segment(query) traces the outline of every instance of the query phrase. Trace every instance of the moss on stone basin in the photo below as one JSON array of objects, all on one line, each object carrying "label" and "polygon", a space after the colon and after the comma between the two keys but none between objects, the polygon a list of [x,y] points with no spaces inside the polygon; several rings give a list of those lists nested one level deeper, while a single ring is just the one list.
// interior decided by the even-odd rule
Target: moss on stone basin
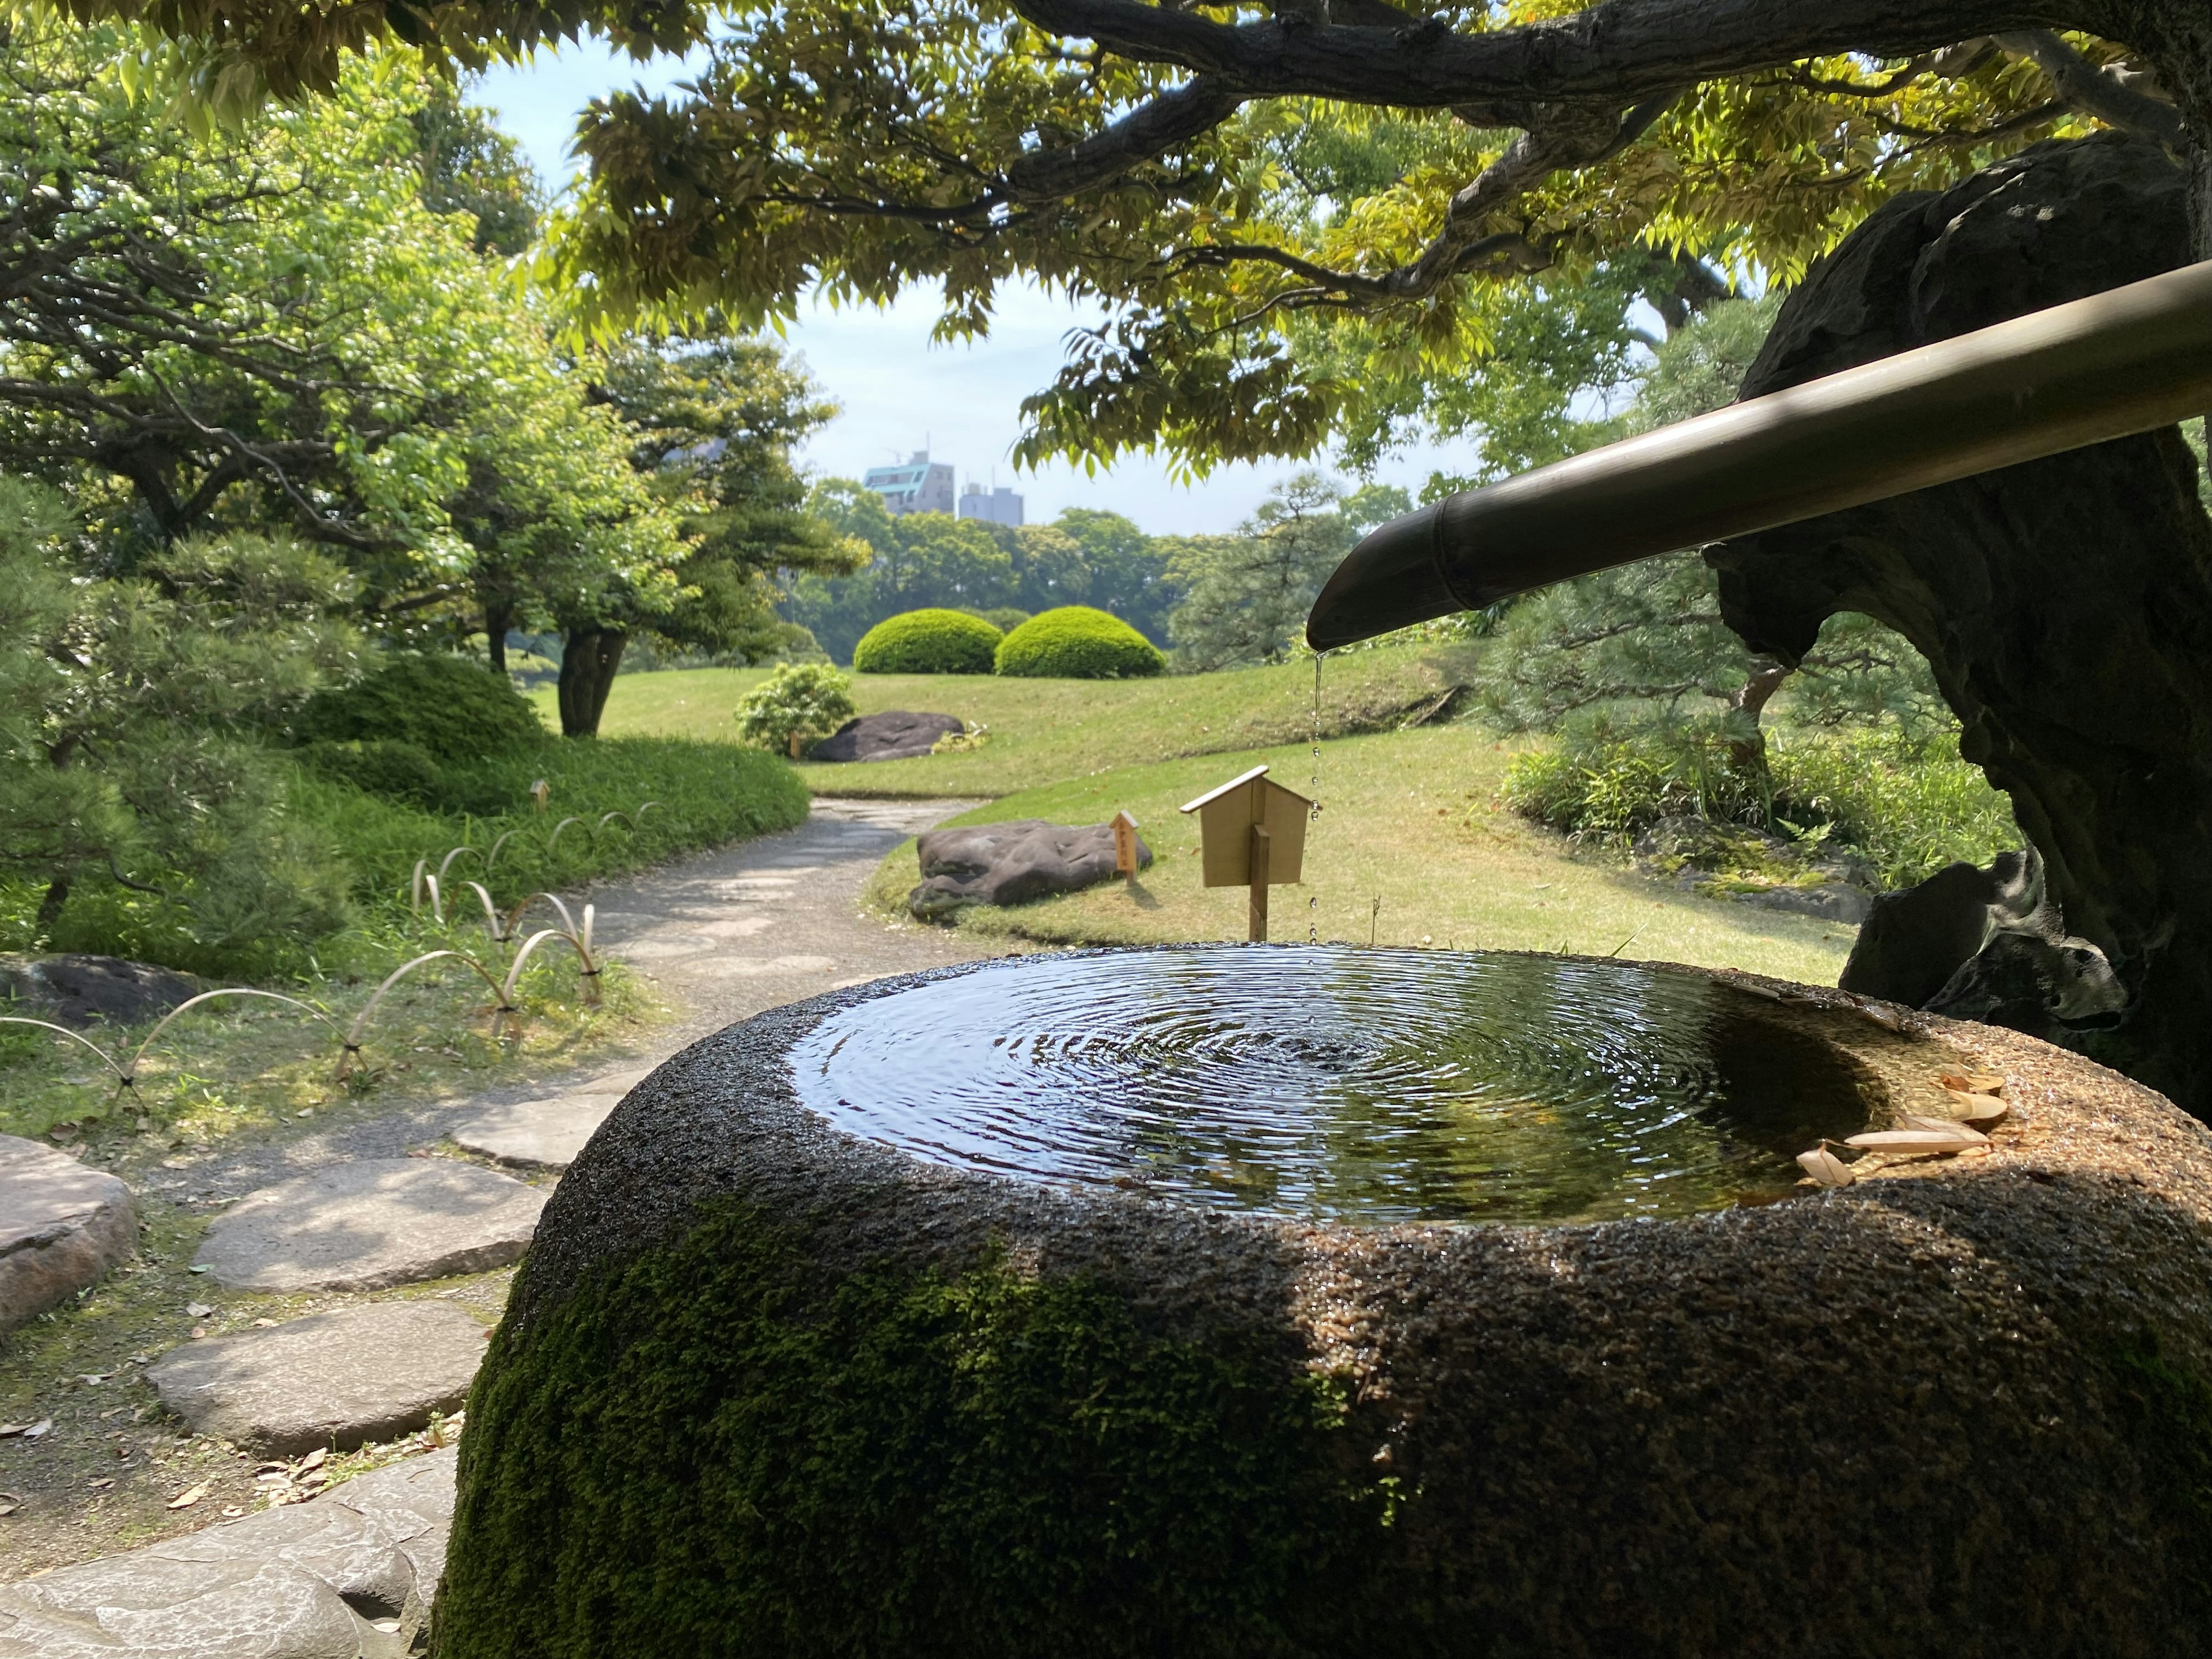
[{"label": "moss on stone basin", "polygon": [[667,1063],[621,1106],[556,1193],[473,1395],[437,1644],[442,1659],[659,1659],[659,1656],[1944,1655],[2196,1653],[2212,1633],[2212,1139],[2156,1095],[2034,1041],[1811,990],[1725,976],[1854,1058],[1892,1112],[1923,1109],[1962,1063],[2002,1074],[2013,1110],[1987,1155],[1893,1165],[1841,1189],[1681,1218],[1564,1225],[1328,1224],[948,1167],[836,1131],[796,1102],[787,1054],[828,1015],[915,981],[858,987],[735,1025]]}]

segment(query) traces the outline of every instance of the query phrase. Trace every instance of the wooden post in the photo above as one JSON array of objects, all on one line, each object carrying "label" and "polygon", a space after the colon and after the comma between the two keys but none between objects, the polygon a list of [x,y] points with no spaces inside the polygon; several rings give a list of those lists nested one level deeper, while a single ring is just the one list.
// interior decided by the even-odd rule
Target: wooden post
[{"label": "wooden post", "polygon": [[1270,836],[1265,826],[1255,823],[1250,830],[1250,878],[1248,938],[1250,942],[1267,942],[1268,928],[1268,897],[1270,847]]},{"label": "wooden post", "polygon": [[801,733],[795,729],[788,734],[788,749],[790,759],[795,762],[801,758]]},{"label": "wooden post", "polygon": [[1111,822],[1115,853],[1115,872],[1126,880],[1133,880],[1138,872],[1137,837],[1138,823],[1126,810],[1118,811]]}]

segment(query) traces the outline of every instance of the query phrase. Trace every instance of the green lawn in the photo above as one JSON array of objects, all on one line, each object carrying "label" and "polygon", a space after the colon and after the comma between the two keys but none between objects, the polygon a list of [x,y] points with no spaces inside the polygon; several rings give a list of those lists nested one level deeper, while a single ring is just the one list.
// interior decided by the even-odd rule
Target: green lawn
[{"label": "green lawn", "polygon": [[[989,727],[989,741],[973,751],[861,765],[804,764],[799,769],[815,793],[901,796],[993,796],[1104,769],[1298,741],[1310,733],[1315,711],[1314,665],[1308,664],[1129,681],[1048,680],[975,676],[854,675],[854,696],[861,714],[897,709],[945,714]],[[1462,678],[1449,648],[1403,647],[1348,653],[1325,664],[1320,699],[1322,726],[1328,735],[1389,729],[1436,703]],[[650,672],[617,678],[601,728],[605,735],[653,734],[737,741],[734,706],[768,671],[709,669]],[[550,724],[557,724],[551,687],[532,693]]]},{"label": "green lawn", "polygon": [[[1854,930],[1806,917],[1685,895],[1618,865],[1574,854],[1565,841],[1498,807],[1494,798],[1510,749],[1476,724],[1462,724],[1325,743],[1319,794],[1325,810],[1310,834],[1303,884],[1273,889],[1272,936],[1279,940],[1306,938],[1310,919],[1322,939],[1402,945],[1558,951],[1735,967],[1792,979],[1833,983],[1850,946]],[[1307,793],[1313,761],[1306,746],[1284,746],[1101,771],[1008,795],[953,820],[957,823],[1035,817],[1070,823],[1096,823],[1126,807],[1135,816],[1157,861],[1134,885],[1115,883],[1012,909],[969,909],[957,924],[976,933],[1057,943],[1136,943],[1244,937],[1246,890],[1200,886],[1197,823],[1176,809],[1209,787],[1264,761],[1283,783]],[[898,910],[919,874],[911,842],[883,861],[870,900],[884,911]]]}]

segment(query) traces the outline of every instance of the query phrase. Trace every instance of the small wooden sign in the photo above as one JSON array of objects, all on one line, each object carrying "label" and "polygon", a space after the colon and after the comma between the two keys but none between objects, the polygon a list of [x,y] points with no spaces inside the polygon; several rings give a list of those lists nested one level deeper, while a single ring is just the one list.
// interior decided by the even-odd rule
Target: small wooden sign
[{"label": "small wooden sign", "polygon": [[1244,885],[1251,890],[1247,936],[1255,942],[1265,941],[1267,927],[1267,886],[1299,881],[1310,801],[1269,779],[1264,764],[1191,801],[1180,810],[1200,816],[1203,885],[1209,887]]},{"label": "small wooden sign", "polygon": [[1118,811],[1111,821],[1115,848],[1116,873],[1126,879],[1133,879],[1139,872],[1138,841],[1138,823],[1125,808]]}]

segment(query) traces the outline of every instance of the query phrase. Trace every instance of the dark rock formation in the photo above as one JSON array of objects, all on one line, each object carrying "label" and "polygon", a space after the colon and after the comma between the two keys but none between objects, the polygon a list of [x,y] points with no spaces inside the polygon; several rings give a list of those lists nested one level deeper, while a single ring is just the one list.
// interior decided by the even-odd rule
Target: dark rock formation
[{"label": "dark rock formation", "polygon": [[1842,988],[1960,1018],[2002,1024],[2050,1039],[2071,1035],[2074,1029],[2118,1015],[2127,998],[2105,955],[2088,941],[2066,934],[2061,913],[2047,896],[2040,859],[2031,849],[2000,854],[1987,870],[1956,862],[1913,888],[1877,898],[1839,980]]},{"label": "dark rock formation", "polygon": [[808,759],[831,762],[868,762],[913,757],[929,754],[939,738],[964,732],[964,722],[955,717],[937,714],[891,711],[854,718],[808,750]]},{"label": "dark rock formation", "polygon": [[[1078,890],[1115,877],[1115,853],[1111,824],[1067,826],[1032,819],[932,830],[919,837],[917,849],[923,881],[909,893],[908,904],[914,915],[927,920],[969,904],[1013,905],[1054,894]],[[1136,858],[1140,870],[1152,863],[1152,853],[1139,836]]]},{"label": "dark rock formation", "polygon": [[[2198,502],[2197,466],[2179,431],[2168,428],[1710,548],[1727,621],[1756,649],[1795,663],[1831,614],[1863,611],[1899,629],[1923,653],[1964,728],[1962,751],[2008,793],[2069,926],[2106,954],[2130,1000],[2112,1029],[2069,1037],[2087,1052],[2160,1088],[2202,1116],[2212,1109],[2212,885],[2203,879],[2212,812],[2212,524]],[[1941,194],[1902,197],[1873,215],[1792,295],[1742,390],[1754,396],[2171,269],[2190,258],[2184,175],[2154,144],[2120,135],[2037,146]]]},{"label": "dark rock formation", "polygon": [[85,1026],[98,1019],[128,1024],[153,1018],[210,988],[191,976],[156,966],[106,956],[65,954],[45,957],[0,957],[0,1012],[19,1012],[71,1026]]},{"label": "dark rock formation", "polygon": [[[1909,1110],[1952,1068],[1999,1073],[2014,1115],[1984,1157],[1857,1171],[1849,1188],[1687,1219],[1559,1225],[1358,1225],[1190,1207],[1124,1188],[1030,1180],[915,1158],[836,1129],[797,1099],[789,1054],[826,1015],[914,984],[893,979],[769,1012],[674,1058],[625,1100],[556,1188],[472,1394],[439,1641],[455,1659],[562,1655],[1137,1659],[1141,1656],[1876,1656],[2203,1654],[2212,1642],[2212,1552],[2202,1486],[2212,1461],[2212,1140],[2151,1091],[2019,1033],[1910,1015],[1893,1036],[1832,989],[1760,985],[1779,1015],[1819,1021]],[[945,972],[1024,972],[1030,958]]]}]

